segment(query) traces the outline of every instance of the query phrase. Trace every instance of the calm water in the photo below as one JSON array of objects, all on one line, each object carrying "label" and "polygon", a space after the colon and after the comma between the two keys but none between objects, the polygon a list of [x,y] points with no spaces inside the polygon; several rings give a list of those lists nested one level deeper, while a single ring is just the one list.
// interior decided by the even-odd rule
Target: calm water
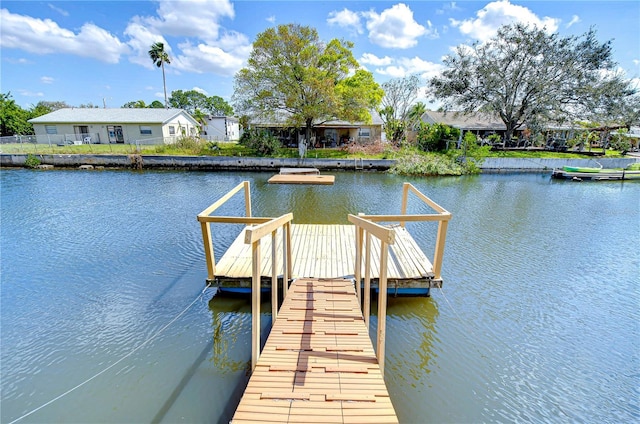
[{"label": "calm water", "polygon": [[[1,170],[0,175],[1,207],[1,271],[0,314],[1,388],[0,421],[8,423],[86,382],[21,421],[80,423],[181,422],[229,422],[247,380],[246,371],[250,357],[250,308],[246,300],[220,298],[210,288],[200,298],[206,274],[197,213],[245,178],[252,182],[254,216],[275,216],[291,210],[297,223],[346,223],[347,213],[399,213],[401,184],[406,179],[453,213],[444,260],[444,290],[434,290],[431,298],[389,299],[386,380],[401,422],[639,422],[640,413],[640,183],[579,183],[550,181],[548,175],[489,175],[466,178],[408,179],[379,174],[338,173],[335,187],[266,185],[269,174],[53,171]],[[410,228],[430,257],[435,229],[426,224]],[[215,239],[218,256],[235,237],[237,229],[220,227]],[[243,203],[239,196],[220,213],[239,214]],[[269,326],[269,305],[265,302],[263,324]],[[410,204],[411,213],[426,211],[417,202]]]}]

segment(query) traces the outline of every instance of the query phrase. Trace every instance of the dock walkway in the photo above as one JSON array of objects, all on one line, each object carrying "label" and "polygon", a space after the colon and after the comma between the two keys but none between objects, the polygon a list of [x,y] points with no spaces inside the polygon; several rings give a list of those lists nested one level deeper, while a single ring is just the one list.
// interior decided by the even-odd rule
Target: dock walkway
[{"label": "dock walkway", "polygon": [[231,423],[257,422],[302,423],[398,423],[397,417],[389,396],[378,361],[374,352],[355,291],[353,281],[348,279],[296,279],[291,285]]}]

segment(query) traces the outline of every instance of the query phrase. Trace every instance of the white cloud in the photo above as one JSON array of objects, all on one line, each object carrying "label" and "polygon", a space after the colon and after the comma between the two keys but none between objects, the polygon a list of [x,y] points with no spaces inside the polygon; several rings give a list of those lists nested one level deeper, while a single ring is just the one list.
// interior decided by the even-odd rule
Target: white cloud
[{"label": "white cloud", "polygon": [[452,11],[456,11],[463,10],[458,6],[457,6],[456,2],[452,2],[444,4],[442,8],[436,10],[436,14],[441,15],[447,12]]},{"label": "white cloud", "polygon": [[55,78],[47,76],[42,76],[40,79],[41,82],[45,84],[52,84]]},{"label": "white cloud", "polygon": [[267,16],[266,21],[267,21],[273,24],[274,23],[276,22],[276,17],[273,15],[272,15],[268,17]]},{"label": "white cloud", "polygon": [[204,96],[208,96],[208,92],[200,87],[194,86],[192,89],[192,90],[200,93],[206,95]]},{"label": "white cloud", "polygon": [[634,59],[632,62],[635,64],[633,65],[639,66],[640,64],[640,60],[638,59]]},{"label": "white cloud", "polygon": [[39,19],[24,15],[14,14],[5,9],[0,9],[0,20],[2,24],[2,35],[0,42],[1,48],[11,48],[20,49],[37,54],[67,54],[93,58],[106,63],[118,63],[121,55],[128,53],[128,47],[115,36],[103,29],[91,23],[85,23],[77,33],[60,27],[57,23],[49,19]]},{"label": "white cloud", "polygon": [[18,59],[12,58],[6,58],[5,60],[9,63],[17,65],[22,65],[31,64],[34,63],[25,58],[16,58]]},{"label": "white cloud", "polygon": [[157,33],[172,36],[192,37],[211,42],[218,39],[220,27],[219,21],[225,18],[234,18],[235,14],[233,4],[226,0],[192,0],[188,1],[164,1],[158,2],[157,16],[141,17],[140,21]]},{"label": "white cloud", "polygon": [[363,64],[367,64],[372,65],[377,67],[390,65],[394,60],[388,56],[380,58],[373,54],[369,53],[364,53],[360,59],[359,62]]},{"label": "white cloud", "polygon": [[500,0],[489,3],[482,9],[476,13],[476,18],[459,21],[450,18],[451,25],[458,28],[461,33],[484,42],[492,37],[496,34],[499,27],[506,24],[521,23],[541,28],[545,27],[550,32],[555,32],[559,24],[559,19],[547,17],[540,18],[529,9],[525,7],[511,4],[508,0]]},{"label": "white cloud", "polygon": [[65,10],[58,7],[50,3],[49,2],[48,7],[51,9],[66,17],[69,16],[69,13]]},{"label": "white cloud", "polygon": [[191,72],[200,73],[204,73],[208,72],[224,76],[232,76],[243,66],[244,58],[237,55],[238,52],[229,53],[219,47],[202,43],[195,45],[188,43],[178,45],[182,53],[176,57],[172,64],[176,69]]},{"label": "white cloud", "polygon": [[403,49],[410,48],[416,45],[418,38],[429,32],[424,26],[417,23],[414,19],[412,10],[404,4],[399,3],[383,11],[380,15],[372,10],[363,14],[367,20],[366,26],[369,31],[369,38],[372,43],[388,48],[398,48]]},{"label": "white cloud", "polygon": [[[129,61],[151,69],[154,65],[148,56],[148,48],[155,42],[163,42],[170,58],[170,65],[166,67],[167,72],[184,72],[203,73],[208,72],[225,76],[233,75],[242,67],[251,50],[251,44],[246,35],[235,31],[227,31],[219,22],[226,18],[234,19],[235,13],[232,4],[226,0],[199,0],[186,2],[160,2],[155,16],[137,16],[132,18],[124,33],[130,38],[128,43],[134,53]],[[174,50],[164,36],[180,37],[185,40]]]},{"label": "white cloud", "polygon": [[444,69],[443,65],[427,61],[417,57],[409,58],[404,57],[397,59],[393,65],[376,69],[376,72],[382,75],[387,75],[396,78],[403,77],[416,74],[421,76],[423,78],[427,79],[439,74]]},{"label": "white cloud", "polygon": [[360,15],[356,12],[351,11],[345,8],[341,11],[334,11],[330,12],[327,21],[328,25],[336,25],[340,27],[349,29],[356,34],[362,34],[363,32]]},{"label": "white cloud", "polygon": [[17,92],[21,95],[27,97],[44,97],[44,93],[42,92],[34,92],[29,90],[23,89],[18,89]]},{"label": "white cloud", "polygon": [[566,28],[569,28],[575,24],[581,22],[581,20],[579,16],[577,15],[573,15],[571,21],[566,24]]}]

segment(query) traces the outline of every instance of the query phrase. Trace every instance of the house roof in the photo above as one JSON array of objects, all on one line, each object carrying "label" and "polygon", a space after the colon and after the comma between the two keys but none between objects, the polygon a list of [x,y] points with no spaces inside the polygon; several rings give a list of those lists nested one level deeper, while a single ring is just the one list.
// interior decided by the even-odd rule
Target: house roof
[{"label": "house roof", "polygon": [[109,108],[105,109],[95,108],[63,108],[42,116],[29,120],[29,122],[38,124],[53,123],[119,123],[123,124],[148,123],[157,123],[164,124],[171,121],[179,115],[183,115],[197,126],[197,121],[182,109],[130,108]]},{"label": "house roof", "polygon": [[506,130],[505,124],[497,116],[484,113],[468,114],[464,114],[460,112],[446,112],[426,111],[421,118],[424,122],[430,124],[439,123],[443,123],[462,130],[487,130],[502,131]]}]

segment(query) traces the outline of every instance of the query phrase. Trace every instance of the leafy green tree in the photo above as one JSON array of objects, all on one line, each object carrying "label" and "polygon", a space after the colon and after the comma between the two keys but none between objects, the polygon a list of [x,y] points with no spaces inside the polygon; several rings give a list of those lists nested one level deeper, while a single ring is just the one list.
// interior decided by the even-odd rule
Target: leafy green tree
[{"label": "leafy green tree", "polygon": [[12,97],[10,92],[5,94],[0,92],[0,136],[22,135],[33,134],[33,126],[28,121],[31,117],[28,111],[17,105]]},{"label": "leafy green tree", "polygon": [[185,109],[188,113],[193,114],[197,109],[204,110],[207,102],[207,96],[199,91],[193,90],[189,90],[185,91],[181,90],[173,90],[170,95],[169,102],[170,106],[174,108]]},{"label": "leafy green tree", "polygon": [[184,91],[182,90],[173,90],[169,102],[171,107],[183,109],[193,115],[198,109],[204,114],[216,116],[233,116],[233,108],[222,98],[218,96],[211,96],[209,97],[199,91],[193,90]]},{"label": "leafy green tree", "polygon": [[419,80],[418,76],[413,75],[408,77],[393,79],[382,84],[382,88],[384,91],[384,97],[382,98],[380,114],[383,121],[386,135],[393,143],[398,143],[405,139],[406,136],[405,131],[413,124],[409,122],[409,114],[418,94]]},{"label": "leafy green tree", "polygon": [[334,39],[328,42],[322,42],[313,28],[296,24],[288,24],[268,29],[257,36],[246,67],[240,70],[235,77],[234,107],[242,114],[269,119],[286,120],[289,125],[296,127],[305,127],[306,140],[310,140],[312,124],[316,120],[326,120],[337,119],[370,121],[369,108],[376,108],[384,94],[369,72],[360,69],[352,53],[353,43]]},{"label": "leafy green tree", "polygon": [[447,56],[444,61],[447,68],[442,74],[431,79],[430,86],[433,96],[442,100],[444,109],[472,112],[482,111],[496,113],[506,125],[506,139],[510,139],[514,131],[529,121],[543,123],[559,119],[572,120],[577,116],[588,117],[596,114],[605,115],[622,102],[626,102],[636,91],[615,69],[616,65],[612,58],[611,40],[600,44],[593,29],[580,36],[560,37],[557,33],[547,34],[545,30],[518,24],[501,27],[495,37],[485,43],[476,42],[471,46],[459,46],[454,54]]},{"label": "leafy green tree", "polygon": [[153,44],[148,52],[149,56],[153,62],[156,66],[162,68],[163,82],[165,105],[165,107],[168,107],[166,84],[165,70],[164,65],[165,63],[170,64],[170,58],[168,54],[164,48],[164,43],[160,42],[157,42]]},{"label": "leafy green tree", "polygon": [[227,103],[224,99],[218,96],[209,96],[206,101],[206,106],[204,110],[214,116],[233,116],[233,110],[232,106]]},{"label": "leafy green tree", "polygon": [[36,117],[64,108],[68,108],[72,107],[63,101],[39,101],[35,106],[31,108],[32,117]]},{"label": "leafy green tree", "polygon": [[[131,101],[126,103],[121,107],[124,108],[146,108],[148,107],[144,101],[145,100],[138,100],[136,101]],[[159,102],[158,102],[158,103],[162,104]]]},{"label": "leafy green tree", "polygon": [[164,108],[164,106],[160,101],[156,100],[155,100],[150,104],[149,103],[148,108]]},{"label": "leafy green tree", "polygon": [[429,152],[441,152],[447,150],[447,146],[448,142],[455,141],[460,137],[460,130],[442,123],[437,123],[430,125],[426,123],[421,123],[418,131],[417,138],[418,147],[422,150]]}]

